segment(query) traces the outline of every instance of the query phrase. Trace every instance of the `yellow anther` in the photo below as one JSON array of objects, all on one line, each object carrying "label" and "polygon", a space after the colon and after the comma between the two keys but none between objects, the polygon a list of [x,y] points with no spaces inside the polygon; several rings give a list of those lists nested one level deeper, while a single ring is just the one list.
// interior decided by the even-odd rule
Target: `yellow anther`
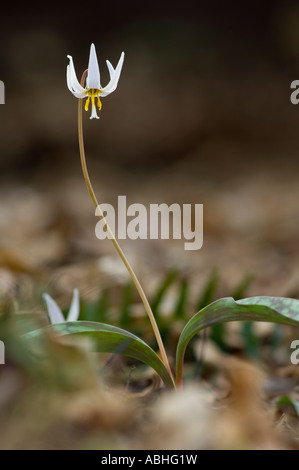
[{"label": "yellow anther", "polygon": [[85,104],[85,111],[88,111],[89,104],[90,100],[90,96],[88,96],[88,97]]}]

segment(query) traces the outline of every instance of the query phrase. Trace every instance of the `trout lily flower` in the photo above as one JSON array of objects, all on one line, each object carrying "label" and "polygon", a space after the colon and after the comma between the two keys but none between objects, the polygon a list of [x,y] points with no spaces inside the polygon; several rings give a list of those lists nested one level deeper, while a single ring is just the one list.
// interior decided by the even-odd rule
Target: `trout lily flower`
[{"label": "trout lily flower", "polygon": [[80,307],[79,300],[79,293],[78,289],[74,289],[73,296],[70,308],[66,320],[61,310],[51,296],[46,293],[42,295],[46,303],[49,318],[51,324],[55,324],[60,323],[67,321],[78,321]]},{"label": "trout lily flower", "polygon": [[103,89],[100,82],[100,74],[96,52],[94,44],[91,44],[90,51],[88,69],[85,88],[80,84],[77,78],[73,62],[72,56],[68,55],[69,63],[67,67],[67,85],[69,89],[75,97],[80,99],[87,98],[85,105],[85,109],[87,112],[91,101],[91,114],[90,119],[94,118],[99,119],[96,108],[96,100],[100,111],[102,106],[100,97],[105,97],[111,93],[116,89],[122,68],[124,59],[124,52],[122,52],[118,63],[115,69],[108,60],[106,61],[110,77],[110,81]]}]

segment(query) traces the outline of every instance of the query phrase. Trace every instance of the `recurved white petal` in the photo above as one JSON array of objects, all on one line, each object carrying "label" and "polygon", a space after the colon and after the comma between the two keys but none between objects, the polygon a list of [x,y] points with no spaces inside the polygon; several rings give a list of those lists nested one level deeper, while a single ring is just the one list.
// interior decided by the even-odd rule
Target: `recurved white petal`
[{"label": "recurved white petal", "polygon": [[64,317],[60,309],[56,303],[52,298],[51,296],[45,293],[44,295],[43,293],[43,297],[46,303],[49,317],[50,319],[51,324],[53,324],[60,323],[65,321]]},{"label": "recurved white petal", "polygon": [[69,64],[67,67],[67,85],[70,91],[74,94],[74,92],[77,93],[83,93],[84,89],[80,84],[78,80],[76,75],[72,57],[68,55],[69,60]]},{"label": "recurved white petal", "polygon": [[111,80],[113,76],[115,70],[113,66],[112,65],[109,60],[106,60],[106,63],[109,71],[110,79]]},{"label": "recurved white petal", "polygon": [[100,84],[100,74],[97,57],[95,48],[94,44],[91,44],[90,51],[87,80],[86,81],[88,90],[89,89],[100,89],[101,85]]},{"label": "recurved white petal", "polygon": [[76,98],[80,98],[82,99],[87,97],[87,93],[84,91],[80,92],[72,92],[73,94]]},{"label": "recurved white petal", "polygon": [[[116,68],[113,73],[112,77],[108,85],[102,89],[102,93],[101,96],[106,96],[111,93],[116,89],[124,61],[124,52],[122,52],[118,63]],[[109,67],[108,65],[109,73],[110,71]]]},{"label": "recurved white petal", "polygon": [[67,320],[68,321],[77,321],[79,317],[80,308],[79,293],[78,289],[74,289],[73,294],[73,296],[70,308],[68,313]]}]

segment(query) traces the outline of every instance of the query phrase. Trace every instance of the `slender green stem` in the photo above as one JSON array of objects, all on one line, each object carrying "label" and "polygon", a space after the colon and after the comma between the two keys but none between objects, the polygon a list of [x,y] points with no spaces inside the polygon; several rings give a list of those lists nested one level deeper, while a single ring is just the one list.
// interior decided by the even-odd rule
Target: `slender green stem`
[{"label": "slender green stem", "polygon": [[[92,187],[88,172],[85,155],[83,135],[82,103],[84,99],[78,99],[78,131],[80,155],[83,174],[89,193],[96,208],[97,214],[102,221],[105,228],[117,251],[128,271],[136,287],[146,310],[154,332],[159,348],[162,359],[173,381],[173,377],[160,333],[154,316],[149,303],[142,287],[134,271],[121,248],[103,214]],[[82,76],[81,83],[83,87],[87,71],[85,71]]]}]

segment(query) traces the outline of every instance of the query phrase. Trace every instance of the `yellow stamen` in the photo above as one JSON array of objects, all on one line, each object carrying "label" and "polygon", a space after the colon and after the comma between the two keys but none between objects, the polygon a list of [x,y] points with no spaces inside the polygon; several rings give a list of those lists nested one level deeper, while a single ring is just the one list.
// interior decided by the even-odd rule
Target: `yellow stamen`
[{"label": "yellow stamen", "polygon": [[95,104],[95,100],[97,97],[97,104],[100,111],[102,107],[102,105],[99,95],[100,93],[101,95],[102,91],[97,89],[90,89],[85,92],[88,96],[88,97],[85,104],[85,110],[88,111],[90,100],[91,98],[92,106],[96,105]]},{"label": "yellow stamen", "polygon": [[95,104],[95,94],[94,90],[92,90],[91,95],[92,106],[96,105]]},{"label": "yellow stamen", "polygon": [[85,104],[85,111],[88,111],[89,104],[90,100],[90,96],[88,96],[88,97]]}]

